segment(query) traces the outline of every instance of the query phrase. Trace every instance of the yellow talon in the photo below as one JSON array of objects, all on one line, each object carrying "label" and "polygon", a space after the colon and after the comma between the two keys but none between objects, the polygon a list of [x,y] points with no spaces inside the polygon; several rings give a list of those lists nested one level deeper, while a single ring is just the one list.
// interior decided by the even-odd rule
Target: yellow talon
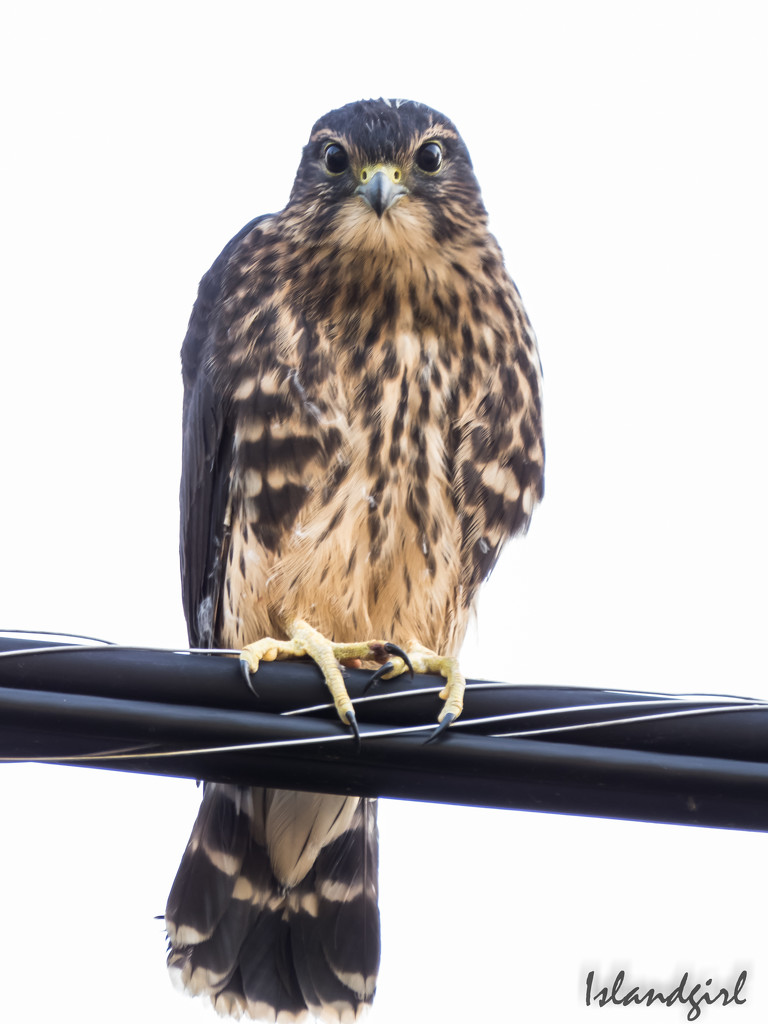
[{"label": "yellow talon", "polygon": [[[386,680],[392,679],[409,670],[418,673],[440,673],[447,681],[439,695],[445,703],[438,718],[439,723],[449,714],[451,722],[462,713],[465,680],[459,668],[458,659],[452,656],[441,656],[414,641],[405,644],[405,650],[381,641],[346,643],[333,643],[303,620],[297,619],[286,623],[287,640],[264,638],[247,645],[241,650],[241,663],[250,681],[250,674],[256,672],[261,661],[271,661],[308,656],[318,665],[324,677],[340,719],[346,724],[354,724],[354,708],[344,683],[339,661],[391,661],[392,667],[382,678]],[[388,658],[393,651],[400,652]]]}]

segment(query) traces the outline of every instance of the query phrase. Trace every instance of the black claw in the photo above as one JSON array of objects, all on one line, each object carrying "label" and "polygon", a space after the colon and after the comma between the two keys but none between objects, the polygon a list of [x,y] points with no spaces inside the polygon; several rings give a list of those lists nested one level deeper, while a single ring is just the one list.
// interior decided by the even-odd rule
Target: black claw
[{"label": "black claw", "polygon": [[255,689],[252,682],[252,675],[249,663],[245,658],[240,658],[240,665],[241,673],[251,691],[258,699],[259,695]]},{"label": "black claw", "polygon": [[359,753],[361,749],[361,739],[357,721],[354,711],[348,711],[346,714],[347,721],[351,727],[356,741],[356,751]]},{"label": "black claw", "polygon": [[401,658],[407,667],[411,678],[414,676],[414,670],[410,659],[407,653],[397,645],[393,643],[388,642],[384,644],[385,650],[389,653],[394,654]]},{"label": "black claw", "polygon": [[446,713],[442,720],[428,738],[425,743],[425,746],[437,740],[447,729],[454,720],[456,716],[451,713]]},{"label": "black claw", "polygon": [[382,679],[382,677],[394,667],[392,662],[390,661],[379,667],[372,675],[364,687],[363,694],[367,693],[369,689]]}]

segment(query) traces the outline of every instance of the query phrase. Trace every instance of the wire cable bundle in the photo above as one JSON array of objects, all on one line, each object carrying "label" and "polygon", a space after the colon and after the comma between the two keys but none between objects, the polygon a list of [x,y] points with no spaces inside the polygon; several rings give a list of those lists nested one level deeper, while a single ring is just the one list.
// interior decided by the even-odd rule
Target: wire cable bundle
[{"label": "wire cable bundle", "polygon": [[675,695],[567,687],[536,687],[468,680],[464,714],[435,744],[427,745],[439,708],[440,679],[431,685],[401,677],[362,695],[369,672],[347,671],[346,679],[360,725],[362,749],[338,720],[318,670],[306,660],[262,664],[254,680],[258,698],[245,685],[230,651],[198,652],[123,647],[99,641],[71,643],[6,634],[0,637],[0,760],[40,761],[291,788],[768,831],[768,702],[724,695]]}]

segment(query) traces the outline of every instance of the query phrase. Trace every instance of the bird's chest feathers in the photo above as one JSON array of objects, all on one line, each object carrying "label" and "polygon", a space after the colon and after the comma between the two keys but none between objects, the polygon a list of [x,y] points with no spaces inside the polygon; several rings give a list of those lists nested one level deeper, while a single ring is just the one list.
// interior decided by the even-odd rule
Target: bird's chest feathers
[{"label": "bird's chest feathers", "polygon": [[394,334],[380,345],[368,349],[348,407],[349,441],[353,481],[347,498],[353,507],[360,496],[364,498],[367,527],[372,538],[371,555],[374,559],[379,555],[379,534],[390,537],[397,533],[398,543],[416,542],[420,549],[426,549],[431,507],[445,503],[449,495],[447,471],[450,424],[446,411],[447,397],[443,386],[436,338],[420,337],[407,330]]},{"label": "bird's chest feathers", "polygon": [[243,495],[260,505],[260,520],[285,528],[295,519],[294,533],[283,539],[283,548],[311,536],[321,543],[330,522],[370,536],[370,557],[378,561],[387,538],[402,544],[410,539],[424,550],[431,503],[445,504],[450,492],[447,469],[450,434],[448,379],[435,334],[417,335],[412,329],[398,327],[361,350],[351,345],[342,349],[320,333],[314,355],[325,369],[318,374],[315,361],[296,360],[293,367],[275,370],[262,377],[254,404],[264,406],[271,393],[284,398],[274,405],[281,413],[245,413],[236,431],[237,461]]},{"label": "bird's chest feathers", "polygon": [[[291,412],[285,402],[281,416],[264,416],[244,408],[235,434],[237,483],[232,519],[241,527],[232,533],[243,554],[242,571],[252,593],[283,607],[297,601],[296,612],[316,620],[318,607],[333,618],[325,626],[333,632],[349,615],[361,616],[360,628],[407,628],[392,618],[396,611],[403,619],[423,608],[425,592],[438,602],[456,576],[460,539],[453,502],[449,455],[451,428],[447,374],[436,336],[399,328],[358,354],[353,349],[321,357],[327,373],[316,378],[299,364],[257,386],[292,396]],[[319,334],[314,356],[322,355],[328,340]],[[356,594],[356,609],[338,606]]]}]

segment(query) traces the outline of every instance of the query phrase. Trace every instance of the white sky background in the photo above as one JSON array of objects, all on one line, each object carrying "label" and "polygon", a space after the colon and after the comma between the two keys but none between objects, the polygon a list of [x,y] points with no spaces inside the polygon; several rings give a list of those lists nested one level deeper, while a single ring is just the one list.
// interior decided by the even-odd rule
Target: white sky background
[{"label": "white sky background", "polygon": [[[768,373],[766,300],[766,29],[762,4],[743,2],[433,4],[84,3],[16,5],[1,34],[4,117],[0,419],[5,487],[0,510],[0,626],[82,632],[120,642],[167,646],[185,643],[176,564],[181,391],[178,354],[199,279],[228,239],[251,217],[283,206],[310,126],[325,111],[353,99],[384,94],[423,100],[450,115],[467,141],[498,238],[539,335],[544,366],[548,463],[547,495],[527,539],[510,548],[481,600],[478,633],[464,648],[466,674],[484,678],[768,696],[766,665],[766,379]],[[702,1021],[758,1022],[768,1014],[768,835],[388,802],[381,809],[384,958],[372,1024],[420,1021],[684,1021],[685,1009],[583,1008],[586,971],[609,981],[620,967],[635,981],[671,988],[684,970],[726,985],[748,968],[747,1006],[703,1009]],[[71,769],[8,765],[0,770],[3,840],[0,846],[0,1020],[11,1022],[192,1022],[217,1018],[172,990],[165,973],[161,911],[199,802],[194,783]]]}]

